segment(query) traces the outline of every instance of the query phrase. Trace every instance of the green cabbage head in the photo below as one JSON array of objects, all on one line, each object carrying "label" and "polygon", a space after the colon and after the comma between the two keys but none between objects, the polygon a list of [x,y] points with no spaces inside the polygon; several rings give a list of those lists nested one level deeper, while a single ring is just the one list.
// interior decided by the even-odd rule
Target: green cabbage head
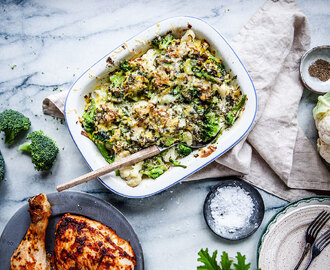
[{"label": "green cabbage head", "polygon": [[318,98],[318,102],[316,106],[313,110],[313,116],[315,120],[320,120],[324,117],[325,117],[328,112],[329,110],[330,112],[330,92],[329,92],[322,96],[319,96]]}]

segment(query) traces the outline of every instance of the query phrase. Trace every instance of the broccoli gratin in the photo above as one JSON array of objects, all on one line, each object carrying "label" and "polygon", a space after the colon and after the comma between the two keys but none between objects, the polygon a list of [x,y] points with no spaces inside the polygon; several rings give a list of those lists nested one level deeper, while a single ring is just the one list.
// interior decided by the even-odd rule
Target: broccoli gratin
[{"label": "broccoli gratin", "polygon": [[163,36],[158,36],[152,40],[150,49],[137,58],[120,62],[117,68],[110,72],[85,98],[86,103],[85,110],[81,118],[81,123],[84,130],[83,134],[93,141],[106,161],[110,163],[114,161],[152,145],[169,146],[175,143],[181,143],[158,155],[115,172],[131,186],[136,186],[145,178],[157,178],[172,166],[186,167],[179,162],[180,158],[187,156],[193,151],[189,146],[209,141],[218,134],[231,127],[244,109],[244,105],[247,99],[242,93],[234,75],[224,65],[223,60],[212,52],[208,43],[204,40],[197,39],[193,31],[189,29],[182,36],[176,37],[169,33]]}]

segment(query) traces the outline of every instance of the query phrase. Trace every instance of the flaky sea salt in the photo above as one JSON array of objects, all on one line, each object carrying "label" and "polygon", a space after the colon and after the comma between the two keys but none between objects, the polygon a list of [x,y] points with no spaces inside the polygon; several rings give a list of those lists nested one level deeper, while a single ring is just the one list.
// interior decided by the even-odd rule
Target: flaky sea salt
[{"label": "flaky sea salt", "polygon": [[246,191],[240,187],[236,186],[228,186],[226,187],[219,187],[215,194],[214,198],[211,201],[210,205],[211,215],[214,221],[215,227],[215,232],[219,234],[224,236],[229,235],[234,233],[238,230],[248,225],[249,221],[254,209],[254,205],[252,199]]}]

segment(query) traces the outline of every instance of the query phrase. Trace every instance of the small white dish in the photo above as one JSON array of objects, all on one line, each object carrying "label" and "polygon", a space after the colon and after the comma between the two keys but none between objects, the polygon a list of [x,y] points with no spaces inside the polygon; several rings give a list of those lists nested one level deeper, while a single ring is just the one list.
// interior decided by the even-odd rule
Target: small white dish
[{"label": "small white dish", "polygon": [[[223,239],[230,240],[240,240],[246,238],[254,233],[258,229],[262,222],[264,215],[265,208],[263,200],[258,190],[251,185],[236,177],[231,177],[225,180],[221,179],[220,183],[213,187],[207,196],[204,202],[203,212],[205,221],[208,226],[212,232],[218,236]],[[248,221],[245,226],[237,229],[231,232],[226,232],[218,228],[212,215],[211,205],[212,201],[218,193],[224,188],[229,188],[227,187],[232,187],[239,188],[245,191],[251,199],[253,204],[253,210],[251,215]],[[246,209],[246,206],[242,205],[242,207]]]},{"label": "small white dish", "polygon": [[175,167],[171,168],[156,180],[150,179],[143,180],[137,187],[131,187],[127,185],[125,181],[113,173],[100,177],[99,180],[109,189],[118,194],[126,197],[139,198],[153,195],[166,189],[199,170],[226,152],[241,140],[247,133],[251,127],[255,117],[257,109],[257,95],[252,81],[247,71],[234,51],[223,37],[215,29],[205,22],[199,19],[191,17],[174,17],[163,21],[149,28],[125,42],[99,60],[80,76],[71,87],[68,94],[65,105],[65,116],[67,125],[72,138],[91,170],[95,170],[107,164],[106,162],[92,141],[81,135],[82,128],[79,122],[79,118],[83,114],[85,103],[84,96],[93,90],[98,81],[97,77],[101,77],[110,71],[106,67],[107,60],[116,64],[125,59],[129,58],[136,57],[136,53],[144,53],[150,46],[150,42],[155,36],[164,34],[170,31],[181,34],[183,30],[191,27],[198,39],[206,39],[210,44],[212,49],[223,57],[224,61],[226,67],[231,69],[233,73],[238,76],[237,79],[243,93],[247,95],[248,99],[242,116],[229,131],[220,136],[216,144],[217,149],[206,158],[199,157],[195,158],[192,154],[181,160],[182,164],[187,165],[186,169]]},{"label": "small white dish", "polygon": [[[314,197],[306,198],[292,203],[285,207],[271,219],[260,239],[258,250],[258,268],[263,269],[294,269],[304,249],[305,243],[305,236],[306,230],[309,225],[323,209],[330,212],[330,197],[326,196],[316,196]],[[313,262],[310,267],[309,270],[326,269],[330,269],[330,246],[327,246],[322,252]],[[305,269],[310,259],[311,254],[310,253],[305,258],[301,265],[300,269]],[[322,229],[318,236],[322,235],[326,230],[330,229],[330,223],[328,222]]]},{"label": "small white dish", "polygon": [[330,89],[330,79],[326,81],[322,81],[319,79],[310,75],[308,69],[313,63],[319,59],[322,59],[326,61],[330,62],[330,46],[326,45],[322,46],[315,47],[306,52],[301,59],[300,66],[300,76],[303,83],[308,89],[316,93],[321,94],[327,93]]}]

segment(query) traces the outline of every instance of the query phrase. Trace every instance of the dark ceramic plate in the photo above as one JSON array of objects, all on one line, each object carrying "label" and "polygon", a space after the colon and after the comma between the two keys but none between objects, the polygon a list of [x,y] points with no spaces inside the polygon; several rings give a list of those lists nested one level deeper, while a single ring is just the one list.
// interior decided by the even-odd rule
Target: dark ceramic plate
[{"label": "dark ceramic plate", "polygon": [[[243,239],[249,236],[255,232],[259,227],[262,222],[264,214],[264,205],[263,200],[260,194],[254,187],[247,183],[237,178],[231,178],[231,180],[222,180],[220,184],[214,186],[207,196],[204,203],[204,207],[203,211],[205,220],[209,228],[218,236],[224,239],[231,240],[238,240]],[[248,225],[240,229],[235,230],[235,232],[226,235],[217,233],[214,220],[211,215],[210,204],[216,193],[219,188],[228,187],[232,186],[239,187],[246,191],[250,196],[254,205],[254,209],[252,214],[249,220]]]},{"label": "dark ceramic plate", "polygon": [[[46,235],[46,249],[50,254],[53,250],[55,235],[55,228],[57,223],[64,214],[69,213],[83,216],[102,223],[115,230],[118,236],[130,242],[136,256],[136,270],[144,270],[144,261],[142,248],[138,238],[133,229],[124,216],[114,207],[110,204],[96,197],[85,193],[75,192],[62,192],[60,193],[56,193],[48,194],[47,197],[51,205],[52,214],[49,220]],[[11,256],[24,236],[30,224],[30,216],[28,212],[28,202],[24,206],[19,209],[9,221],[2,234],[0,240],[0,269],[9,269]]]}]

